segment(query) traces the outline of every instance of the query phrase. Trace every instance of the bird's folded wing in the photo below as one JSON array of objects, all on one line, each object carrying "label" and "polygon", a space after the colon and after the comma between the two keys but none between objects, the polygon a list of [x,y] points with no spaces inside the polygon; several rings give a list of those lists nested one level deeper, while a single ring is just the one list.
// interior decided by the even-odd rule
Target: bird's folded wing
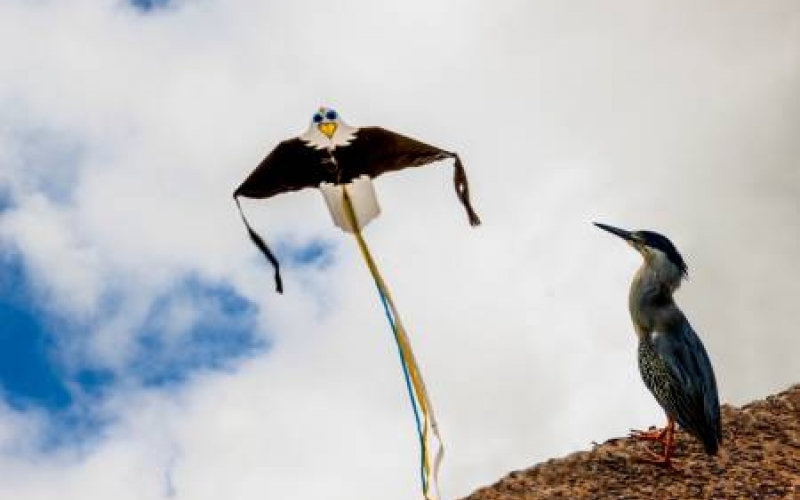
[{"label": "bird's folded wing", "polygon": [[654,350],[665,363],[673,379],[670,395],[671,403],[681,426],[697,433],[707,432],[710,426],[717,433],[719,414],[719,407],[716,383],[710,360],[702,343],[688,322],[684,320],[683,324],[670,333],[658,333],[652,336]]}]

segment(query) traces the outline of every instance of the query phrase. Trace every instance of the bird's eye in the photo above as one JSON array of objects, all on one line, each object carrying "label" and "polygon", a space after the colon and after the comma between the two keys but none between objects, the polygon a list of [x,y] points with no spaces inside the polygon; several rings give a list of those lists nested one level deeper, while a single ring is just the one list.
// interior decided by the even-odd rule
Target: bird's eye
[{"label": "bird's eye", "polygon": [[319,123],[323,120],[323,116],[319,113],[315,113],[312,118],[314,122],[315,123]]},{"label": "bird's eye", "polygon": [[337,116],[337,113],[333,110],[328,110],[326,113],[325,118],[327,118],[329,120],[336,120]]}]

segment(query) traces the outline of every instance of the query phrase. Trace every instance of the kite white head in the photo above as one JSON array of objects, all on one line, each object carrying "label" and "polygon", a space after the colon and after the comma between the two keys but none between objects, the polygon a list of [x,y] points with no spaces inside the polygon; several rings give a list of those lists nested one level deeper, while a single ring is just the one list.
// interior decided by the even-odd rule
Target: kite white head
[{"label": "kite white head", "polygon": [[354,139],[357,129],[344,123],[338,113],[334,109],[322,106],[313,114],[309,129],[299,137],[309,145],[317,149],[333,149],[339,146],[344,146],[348,144]]}]

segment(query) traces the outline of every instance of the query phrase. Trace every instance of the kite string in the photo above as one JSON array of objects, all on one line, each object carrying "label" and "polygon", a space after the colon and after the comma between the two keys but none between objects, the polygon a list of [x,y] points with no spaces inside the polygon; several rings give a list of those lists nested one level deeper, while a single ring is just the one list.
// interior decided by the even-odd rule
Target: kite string
[{"label": "kite string", "polygon": [[425,433],[423,432],[416,400],[409,373],[408,367],[403,356],[403,351],[398,338],[398,331],[385,296],[376,282],[376,287],[388,321],[392,329],[394,337],[396,342],[407,390],[411,403],[420,442],[421,457],[420,460],[421,465],[420,470],[421,481],[423,486],[423,491],[426,492],[428,487],[425,463]]},{"label": "kite string", "polygon": [[[394,334],[404,372],[407,378],[407,386],[415,415],[421,446],[421,474],[423,478],[423,492],[426,499],[431,500],[439,496],[438,474],[444,451],[437,424],[420,371],[398,312],[390,293],[360,232],[352,202],[345,187],[343,185],[343,199],[345,211],[362,255],[370,271],[378,289],[379,295],[386,311],[389,322]],[[427,441],[429,427],[438,442],[438,450],[431,470]],[[435,485],[436,496],[432,497],[430,491],[430,483]],[[424,421],[420,422],[417,410],[417,402]]]},{"label": "kite string", "polygon": [[[421,384],[420,376],[414,359],[409,354],[410,349],[402,324],[396,314],[391,312],[394,308],[393,302],[385,289],[385,283],[380,279],[376,279],[379,295],[385,307],[389,308],[388,318],[394,334],[400,356],[401,364],[408,383],[407,387],[415,416],[421,449],[421,474],[424,494],[426,499],[433,500],[429,494],[430,482],[437,483],[428,479],[431,473],[427,442],[428,438],[429,417],[428,404],[426,404],[425,391]],[[424,420],[420,422],[417,405],[418,403]]]}]

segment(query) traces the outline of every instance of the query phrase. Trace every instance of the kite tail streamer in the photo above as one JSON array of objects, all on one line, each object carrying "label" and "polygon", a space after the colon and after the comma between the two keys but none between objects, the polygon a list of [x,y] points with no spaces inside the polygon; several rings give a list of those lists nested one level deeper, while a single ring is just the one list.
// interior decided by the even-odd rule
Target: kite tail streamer
[{"label": "kite tail streamer", "polygon": [[[426,500],[435,500],[441,497],[438,484],[438,474],[444,453],[444,449],[432,405],[429,399],[426,387],[395,304],[360,231],[352,204],[345,186],[343,193],[345,211],[353,229],[357,244],[374,280],[396,341],[411,403],[414,412],[421,448],[420,471],[424,496]],[[431,434],[439,446],[432,461],[429,443]]]},{"label": "kite tail streamer", "polygon": [[234,196],[241,218],[246,227],[251,240],[259,249],[274,268],[274,277],[276,285],[276,290],[279,294],[283,292],[283,287],[280,272],[279,262],[278,261],[265,242],[253,229],[247,220],[244,214],[239,200],[237,196]]},{"label": "kite tail streamer", "polygon": [[454,174],[454,182],[456,191],[459,198],[468,214],[469,221],[472,226],[476,226],[481,224],[480,219],[474,210],[471,204],[469,192],[469,187],[466,172],[460,159],[457,154],[453,154],[455,171]]}]

